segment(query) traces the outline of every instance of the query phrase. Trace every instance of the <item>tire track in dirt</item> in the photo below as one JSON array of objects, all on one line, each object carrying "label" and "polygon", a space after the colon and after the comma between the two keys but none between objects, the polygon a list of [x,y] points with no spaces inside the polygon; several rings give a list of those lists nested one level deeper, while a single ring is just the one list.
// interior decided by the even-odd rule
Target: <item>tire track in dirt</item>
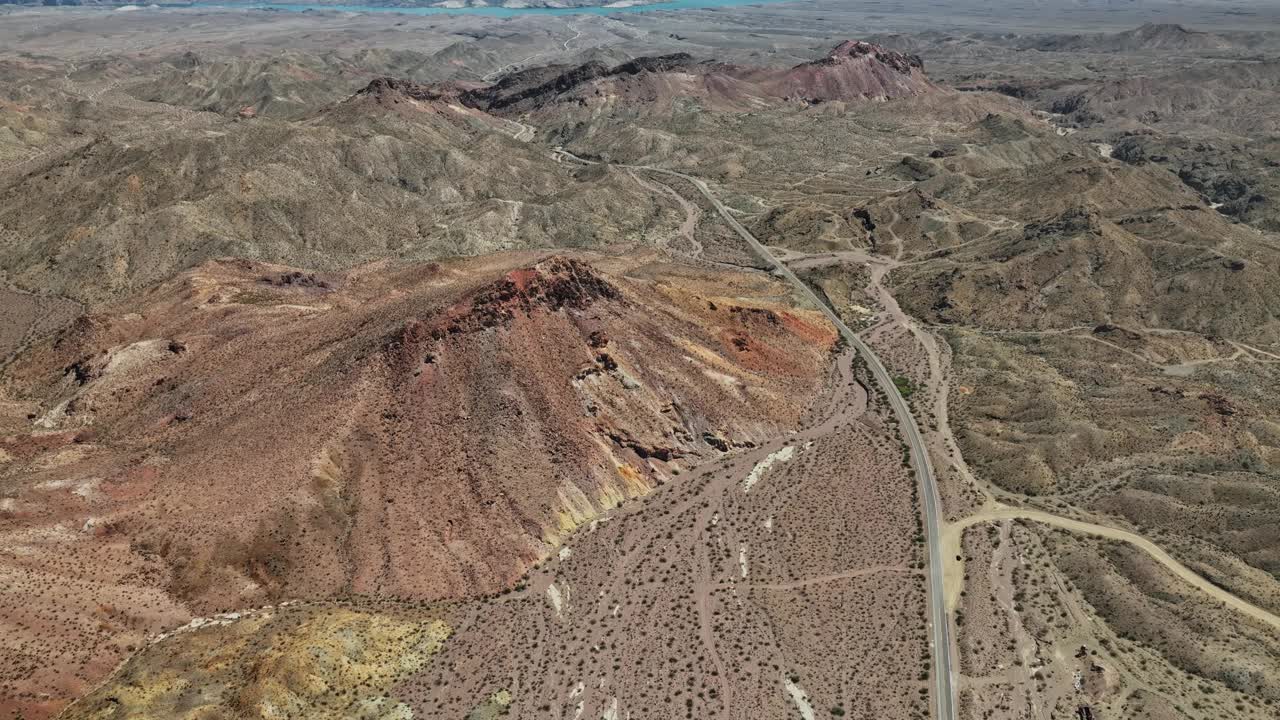
[{"label": "tire track in dirt", "polygon": [[942,536],[948,608],[955,609],[963,583],[963,562],[955,559],[961,555],[960,546],[963,530],[979,523],[1010,519],[1027,520],[1074,532],[1128,543],[1146,553],[1176,576],[1232,609],[1280,631],[1280,617],[1248,602],[1215,585],[1174,558],[1167,552],[1143,536],[1125,530],[1063,517],[1037,510],[1003,506],[997,504],[946,526]]}]

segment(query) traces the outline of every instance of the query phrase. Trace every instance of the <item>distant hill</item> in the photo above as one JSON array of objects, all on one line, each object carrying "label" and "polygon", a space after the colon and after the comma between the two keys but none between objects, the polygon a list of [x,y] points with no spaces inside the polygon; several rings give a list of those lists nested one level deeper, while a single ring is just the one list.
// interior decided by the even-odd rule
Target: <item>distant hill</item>
[{"label": "distant hill", "polygon": [[787,101],[814,103],[848,100],[884,100],[913,96],[937,90],[924,73],[921,59],[870,43],[852,40],[843,42],[821,58],[789,68],[768,68],[701,61],[685,53],[653,57],[642,57],[610,67],[598,61],[576,66],[546,66],[509,74],[492,86],[463,95],[467,104],[490,111],[524,112],[549,107],[620,105],[628,109],[669,107],[678,100],[693,98],[719,109],[744,109]]},{"label": "distant hill", "polygon": [[1045,36],[1032,39],[1024,47],[1040,50],[1061,52],[1089,50],[1103,52],[1124,52],[1190,50],[1221,50],[1244,47],[1248,41],[1247,37],[1191,30],[1179,24],[1163,23],[1148,23],[1134,29],[1108,34],[1066,35]]},{"label": "distant hill", "polygon": [[177,125],[127,142],[103,136],[65,154],[53,155],[0,190],[0,221],[16,238],[0,247],[0,263],[18,286],[95,302],[159,282],[206,259],[230,255],[337,270],[380,258],[427,259],[444,255],[475,254],[513,247],[574,247],[613,243],[653,223],[651,195],[617,172],[573,168],[554,163],[546,149],[514,140],[515,125],[444,98],[424,102],[406,93],[412,84],[381,85],[298,123],[259,118],[227,123],[214,133]]}]

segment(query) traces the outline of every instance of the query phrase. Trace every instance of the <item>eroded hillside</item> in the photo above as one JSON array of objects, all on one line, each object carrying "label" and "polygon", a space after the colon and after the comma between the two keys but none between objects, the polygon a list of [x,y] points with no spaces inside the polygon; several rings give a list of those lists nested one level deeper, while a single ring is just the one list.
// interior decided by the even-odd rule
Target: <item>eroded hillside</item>
[{"label": "eroded hillside", "polygon": [[[84,317],[10,367],[7,377],[6,514],[12,597],[38,597],[88,620],[111,594],[120,624],[56,624],[40,613],[10,620],[11,651],[24,654],[52,647],[82,668],[178,615],[227,611],[293,598],[384,596],[412,599],[463,598],[507,589],[581,525],[630,498],[641,497],[704,459],[761,442],[799,424],[824,377],[835,334],[814,311],[793,306],[782,286],[755,276],[677,268],[652,255],[579,257],[525,253],[394,269],[375,264],[345,273],[319,274],[241,260],[213,261],[109,310]],[[93,576],[80,601],[57,600],[64,579]]]}]

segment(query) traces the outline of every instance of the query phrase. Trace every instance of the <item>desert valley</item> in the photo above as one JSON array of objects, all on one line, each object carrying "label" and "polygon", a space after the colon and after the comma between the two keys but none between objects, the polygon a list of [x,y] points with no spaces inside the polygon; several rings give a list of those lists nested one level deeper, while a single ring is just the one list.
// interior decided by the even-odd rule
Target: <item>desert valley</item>
[{"label": "desert valley", "polygon": [[465,3],[0,6],[0,717],[13,719],[430,718],[854,718],[869,720],[1267,720],[1280,714],[1280,10],[1261,2],[989,4],[847,2]]}]

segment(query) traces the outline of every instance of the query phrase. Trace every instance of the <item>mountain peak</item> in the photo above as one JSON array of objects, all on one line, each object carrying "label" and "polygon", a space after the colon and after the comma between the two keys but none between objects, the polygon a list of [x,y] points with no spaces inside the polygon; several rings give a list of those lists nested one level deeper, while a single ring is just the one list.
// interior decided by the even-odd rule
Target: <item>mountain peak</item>
[{"label": "mountain peak", "polygon": [[849,39],[836,46],[822,59],[804,64],[808,65],[819,64],[829,64],[848,61],[866,57],[877,60],[902,73],[909,73],[913,70],[923,70],[923,62],[918,56],[887,49],[877,44],[859,40]]},{"label": "mountain peak", "polygon": [[583,310],[598,300],[621,300],[622,292],[587,263],[559,255],[555,255],[533,265],[514,269],[455,305],[446,311],[431,334],[434,340],[461,333],[470,333],[508,324],[520,316],[529,316],[539,311],[554,312],[564,309]]},{"label": "mountain peak", "polygon": [[356,92],[353,98],[370,97],[379,102],[398,102],[402,99],[431,102],[456,98],[461,92],[460,88],[448,83],[426,85],[405,79],[384,76],[375,78],[363,88]]},{"label": "mountain peak", "polygon": [[867,99],[883,100],[923,94],[936,88],[923,73],[923,63],[918,56],[887,49],[877,44],[852,39],[840,43],[822,58],[795,66],[781,75],[776,84],[776,91],[779,96],[813,102]]},{"label": "mountain peak", "polygon": [[1186,35],[1193,33],[1184,26],[1176,23],[1152,23],[1148,22],[1129,32],[1138,35],[1162,35],[1167,34]]}]

